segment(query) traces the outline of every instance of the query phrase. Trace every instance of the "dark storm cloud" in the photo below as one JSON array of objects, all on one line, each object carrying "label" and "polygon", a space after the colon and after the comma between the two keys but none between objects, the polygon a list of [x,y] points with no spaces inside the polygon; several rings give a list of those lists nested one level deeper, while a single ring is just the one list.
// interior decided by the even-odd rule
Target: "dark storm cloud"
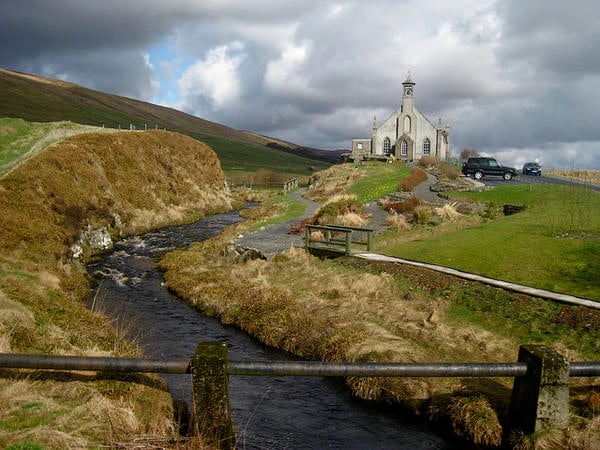
[{"label": "dark storm cloud", "polygon": [[391,0],[320,2],[316,0],[256,0],[250,3],[237,0],[104,1],[56,0],[52,1],[24,0],[3,5],[0,24],[0,51],[0,67],[64,79],[92,88],[165,104],[216,122],[322,148],[347,148],[352,138],[369,137],[374,115],[380,123],[401,105],[401,83],[410,70],[416,85],[416,105],[433,124],[440,118],[452,127],[451,141],[455,155],[465,147],[504,156],[516,165],[539,154],[556,166],[566,166],[576,158],[600,168],[600,116],[595,105],[600,103],[600,28],[596,24],[596,1],[580,0],[570,7],[558,1],[476,0],[439,1]]}]

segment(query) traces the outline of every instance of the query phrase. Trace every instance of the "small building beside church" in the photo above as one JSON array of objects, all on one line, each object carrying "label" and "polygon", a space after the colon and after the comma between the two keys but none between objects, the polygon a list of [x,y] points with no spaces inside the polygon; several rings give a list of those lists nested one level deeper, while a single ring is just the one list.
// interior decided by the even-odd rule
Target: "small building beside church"
[{"label": "small building beside church", "polygon": [[415,94],[415,84],[412,80],[409,73],[406,80],[402,83],[403,89],[402,104],[394,113],[378,126],[374,118],[371,139],[352,139],[352,160],[357,161],[372,158],[392,157],[407,162],[417,160],[424,156],[436,157],[445,162],[450,155],[450,129],[447,124],[444,128],[440,118],[436,127],[414,106]]}]

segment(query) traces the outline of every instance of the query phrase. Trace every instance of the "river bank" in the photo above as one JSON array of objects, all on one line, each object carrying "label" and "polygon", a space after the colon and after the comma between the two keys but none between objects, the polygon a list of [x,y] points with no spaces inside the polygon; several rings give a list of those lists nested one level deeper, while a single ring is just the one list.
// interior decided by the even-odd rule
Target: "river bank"
[{"label": "river bank", "polygon": [[[191,221],[208,214],[231,209],[231,200],[217,156],[209,147],[188,137],[169,132],[154,131],[129,133],[92,133],[68,138],[28,158],[0,179],[0,344],[0,351],[7,353],[29,353],[86,356],[143,357],[137,343],[124,337],[123,328],[115,328],[105,316],[88,310],[85,303],[90,291],[90,279],[83,268],[92,249],[83,249],[80,260],[73,258],[73,246],[84,231],[103,229],[104,235],[116,238],[171,224]],[[178,436],[172,400],[164,382],[155,375],[136,375],[116,380],[107,379],[102,374],[52,373],[41,371],[1,369],[0,379],[0,448],[18,447],[59,449],[104,446],[124,448],[135,441],[175,447]]]},{"label": "river bank", "polygon": [[[245,261],[228,253],[226,249],[254,219],[265,215],[259,205],[244,222],[224,231],[219,237],[193,246],[188,250],[172,252],[160,261],[167,286],[196,308],[228,325],[234,325],[258,339],[262,343],[311,360],[338,361],[440,361],[456,360],[491,361],[497,359],[514,360],[519,345],[497,339],[484,330],[474,327],[467,328],[448,324],[442,316],[452,296],[465,287],[463,280],[428,287],[429,274],[413,270],[411,276],[392,276],[385,270],[318,259],[293,246],[277,254],[268,261],[257,259]],[[479,445],[498,446],[502,438],[501,411],[495,411],[491,398],[480,401],[471,384],[465,387],[464,380],[442,379],[347,379],[347,385],[358,398],[399,405],[419,417],[426,417],[441,426],[449,417],[446,406],[460,398],[466,403],[463,413],[452,418],[457,424],[473,413],[469,403],[487,418],[485,427],[478,427],[476,436],[466,422],[461,425],[463,438]],[[493,395],[505,396],[511,387],[502,380],[496,380]]]},{"label": "river bank", "polygon": [[[482,299],[500,303],[527,305],[533,309],[548,307],[540,300],[421,269],[349,259],[330,261],[312,257],[286,240],[283,251],[266,260],[241,258],[227,249],[257,221],[269,214],[261,205],[245,213],[247,221],[229,229],[215,239],[169,255],[161,263],[168,286],[195,307],[227,324],[235,325],[267,345],[310,359],[327,361],[438,362],[464,361],[491,362],[515,361],[520,343],[507,335],[495,334],[474,323],[457,320],[451,312],[456,304],[468,303],[477,304]],[[416,379],[405,380],[363,379],[347,379],[347,383],[355,396],[386,404],[401,405],[405,409],[464,439],[466,445],[497,447],[512,438],[505,429],[506,410],[510,397],[512,380]],[[560,433],[551,437],[553,443],[580,440],[582,449],[594,441],[593,423],[582,424],[582,430],[569,430],[570,436]]]},{"label": "river bank", "polygon": [[[366,402],[357,402],[340,379],[313,377],[263,377],[229,376],[229,395],[238,448],[251,449],[304,448],[308,449],[337,448],[358,449],[379,447],[390,449],[438,450],[453,448],[420,420],[400,415],[394,408],[380,409]],[[106,313],[119,328],[126,328],[128,336],[139,344],[148,358],[191,359],[199,342],[214,341],[227,342],[229,361],[266,362],[296,361],[294,356],[261,345],[252,337],[234,327],[226,326],[194,309],[177,297],[164,286],[162,275],[156,268],[156,255],[175,247],[185,247],[213,235],[221,227],[241,220],[234,212],[209,217],[193,224],[166,228],[119,241],[114,251],[88,266],[98,279],[98,295],[93,307]],[[191,396],[191,377],[187,375],[166,375],[165,379],[177,404],[189,403]]]}]

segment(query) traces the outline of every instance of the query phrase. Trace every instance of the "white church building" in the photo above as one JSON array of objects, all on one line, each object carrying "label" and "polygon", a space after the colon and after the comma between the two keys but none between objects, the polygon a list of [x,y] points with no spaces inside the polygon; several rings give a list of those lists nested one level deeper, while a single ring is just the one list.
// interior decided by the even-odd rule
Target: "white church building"
[{"label": "white church building", "polygon": [[408,161],[418,160],[423,156],[433,156],[445,162],[450,155],[450,129],[448,125],[443,128],[440,118],[436,127],[414,106],[415,96],[415,84],[412,80],[409,73],[406,80],[402,83],[403,89],[402,104],[394,113],[378,126],[374,118],[371,139],[352,139],[352,160],[357,161],[372,158],[394,157],[399,160]]}]

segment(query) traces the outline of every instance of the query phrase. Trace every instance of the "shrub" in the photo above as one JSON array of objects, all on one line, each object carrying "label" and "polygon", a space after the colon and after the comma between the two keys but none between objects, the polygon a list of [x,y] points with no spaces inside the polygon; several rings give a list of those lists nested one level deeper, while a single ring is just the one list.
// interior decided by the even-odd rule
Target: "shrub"
[{"label": "shrub", "polygon": [[440,159],[436,157],[428,155],[424,155],[418,162],[419,167],[427,168],[438,167],[441,163]]},{"label": "shrub", "polygon": [[399,213],[408,213],[413,211],[417,206],[422,205],[423,201],[418,197],[414,196],[410,196],[404,200],[395,202],[391,202],[383,203],[382,205],[385,209],[389,211],[393,211]]},{"label": "shrub", "polygon": [[412,169],[410,174],[403,178],[400,182],[398,186],[398,191],[405,192],[409,192],[413,191],[416,186],[427,179],[427,175],[425,171],[420,168],[416,167]]}]

